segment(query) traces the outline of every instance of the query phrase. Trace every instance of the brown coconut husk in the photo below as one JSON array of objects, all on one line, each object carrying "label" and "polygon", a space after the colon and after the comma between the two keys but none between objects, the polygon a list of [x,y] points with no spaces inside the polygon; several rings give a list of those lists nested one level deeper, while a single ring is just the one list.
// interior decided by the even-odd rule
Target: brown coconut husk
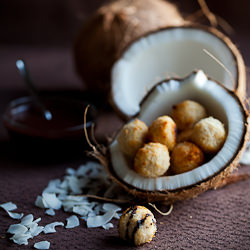
[{"label": "brown coconut husk", "polygon": [[[147,191],[141,190],[130,185],[126,183],[117,176],[113,170],[110,159],[109,151],[102,152],[98,151],[96,147],[92,145],[91,146],[93,150],[90,154],[99,161],[104,167],[112,180],[123,188],[125,191],[134,196],[136,201],[144,202],[148,203],[153,202],[162,202],[167,205],[172,204],[177,201],[187,200],[196,197],[200,194],[210,189],[215,189],[223,187],[229,184],[249,178],[249,175],[244,175],[232,174],[233,171],[236,170],[240,159],[246,147],[249,140],[249,136],[250,128],[248,120],[249,113],[245,105],[245,101],[242,100],[235,91],[230,91],[223,85],[217,81],[213,80],[214,81],[228,91],[229,94],[241,105],[242,109],[242,113],[244,116],[245,124],[244,131],[244,135],[240,143],[239,150],[229,163],[220,172],[213,176],[208,177],[207,180],[188,187],[184,187],[180,189],[171,191]],[[150,92],[160,84],[161,82],[153,87]],[[129,203],[134,202],[134,200],[128,200],[128,204]],[[173,79],[179,81],[182,79],[176,78]],[[164,80],[164,82],[169,81],[169,80]],[[124,203],[124,201],[120,202],[120,203]],[[86,133],[84,134],[88,137]]]},{"label": "brown coconut husk", "polygon": [[79,75],[87,85],[89,89],[102,92],[108,94],[110,87],[110,75],[111,67],[125,47],[133,41],[148,32],[169,26],[179,26],[185,22],[177,9],[172,3],[162,0],[119,0],[117,1],[113,1],[99,8],[82,27],[76,39],[74,47],[74,55],[76,70]]}]

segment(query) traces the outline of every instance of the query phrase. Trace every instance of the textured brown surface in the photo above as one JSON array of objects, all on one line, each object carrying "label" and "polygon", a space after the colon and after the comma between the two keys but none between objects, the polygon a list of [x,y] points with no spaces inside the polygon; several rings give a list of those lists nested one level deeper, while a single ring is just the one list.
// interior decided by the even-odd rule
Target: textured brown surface
[{"label": "textured brown surface", "polygon": [[[175,204],[171,215],[164,217],[153,211],[157,218],[158,233],[151,243],[144,245],[140,249],[243,249],[250,249],[250,179],[230,185],[215,191],[209,191],[192,200]],[[39,32],[34,30],[41,15],[36,19],[36,15],[32,12],[19,22],[14,18],[15,14],[24,12],[30,1],[25,1],[27,5],[20,7],[20,3],[13,9],[7,1],[2,1],[1,18],[13,22],[7,24],[0,46],[0,114],[2,114],[8,102],[15,97],[27,94],[15,68],[15,60],[19,57],[23,57],[30,66],[30,70],[40,89],[55,88],[63,89],[68,88],[79,90],[84,89],[73,70],[70,48],[46,48],[37,47],[37,40],[41,43],[50,43],[49,38],[54,37],[53,47],[67,32],[60,30],[56,34],[51,31],[42,38]],[[62,177],[67,167],[77,168],[87,158],[83,155],[69,156],[65,159],[54,159],[50,158],[45,162],[36,157],[33,161],[19,158],[12,151],[8,141],[7,131],[0,122],[0,204],[9,201],[16,203],[18,207],[18,212],[31,213],[36,217],[42,217],[41,225],[56,221],[64,221],[70,215],[59,210],[53,218],[44,214],[43,210],[35,207],[34,203],[36,196],[40,194],[47,184],[49,180]],[[87,229],[84,222],[77,228],[71,229],[57,228],[57,233],[46,235],[42,234],[30,241],[28,246],[19,246],[9,241],[6,232],[10,224],[18,222],[8,217],[4,211],[0,208],[0,250],[17,249],[32,249],[33,244],[41,240],[47,240],[51,242],[51,249],[56,250],[73,249],[136,249],[119,239],[117,229],[117,221],[113,220],[115,227],[107,231],[103,229]],[[111,135],[121,125],[121,121],[110,111],[106,111],[98,117],[97,137],[103,141],[106,135]],[[238,29],[233,39],[240,48],[248,66],[250,63],[250,53],[248,48],[250,39],[248,31]],[[89,5],[85,12],[95,8],[100,1],[88,1]],[[21,37],[21,24],[25,24],[25,20],[31,24],[25,28],[25,36]],[[16,44],[12,39],[12,46],[8,45],[11,39],[7,35],[19,37]],[[250,174],[250,167],[242,167],[239,172]],[[48,1],[43,1],[42,13],[46,14],[45,10],[52,11],[45,6]],[[31,29],[36,36],[31,38],[26,36]],[[68,47],[71,36],[65,40]],[[34,23],[27,19],[30,15]],[[44,23],[52,22],[52,17]],[[79,5],[78,1],[71,1],[74,3]],[[18,31],[15,35],[14,26]],[[42,32],[46,31],[46,27],[43,27]],[[6,24],[2,19],[1,25]],[[51,25],[52,30],[56,27]],[[20,48],[19,42],[23,44]],[[33,40],[36,46],[32,45]]]}]

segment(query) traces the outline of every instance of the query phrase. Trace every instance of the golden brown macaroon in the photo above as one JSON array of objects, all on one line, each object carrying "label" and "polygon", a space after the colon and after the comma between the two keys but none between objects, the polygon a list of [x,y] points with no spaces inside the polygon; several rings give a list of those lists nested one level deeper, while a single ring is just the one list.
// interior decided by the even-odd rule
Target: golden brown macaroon
[{"label": "golden brown macaroon", "polygon": [[153,122],[149,128],[148,135],[148,140],[152,142],[158,142],[167,146],[170,151],[172,150],[176,143],[176,125],[172,118],[168,116],[163,116],[159,117],[155,120]]},{"label": "golden brown macaroon", "polygon": [[134,168],[136,172],[145,177],[158,177],[164,174],[168,169],[170,165],[170,161],[169,152],[166,146],[159,143],[149,143],[144,145],[144,147],[139,149],[135,157],[134,162]]},{"label": "golden brown macaroon", "polygon": [[120,237],[125,240],[131,241],[137,246],[151,241],[155,235],[157,229],[156,225],[156,221],[154,217],[154,216],[150,210],[143,206],[133,206],[124,211],[124,212],[119,221],[119,227],[118,229]]},{"label": "golden brown macaroon", "polygon": [[185,101],[173,106],[172,116],[174,120],[176,123],[178,130],[184,130],[192,128],[196,122],[206,117],[207,115],[206,109],[200,104],[194,101],[189,100],[185,100]]},{"label": "golden brown macaroon", "polygon": [[176,174],[180,174],[191,170],[203,164],[204,159],[204,155],[200,148],[198,148],[195,144],[188,142],[182,142],[178,144],[177,144],[173,150],[172,152],[171,159],[171,170]]},{"label": "golden brown macaroon", "polygon": [[138,119],[136,119],[123,126],[117,139],[120,149],[124,154],[131,158],[135,158],[134,157],[139,148],[143,146],[145,141],[146,136],[148,132],[148,128],[146,124],[142,121]]},{"label": "golden brown macaroon", "polygon": [[224,143],[226,138],[226,131],[224,127],[224,124],[219,121],[219,120],[212,117],[208,117],[199,121],[199,122],[195,124],[191,138],[193,142],[197,145],[206,153],[214,153],[218,152]]}]

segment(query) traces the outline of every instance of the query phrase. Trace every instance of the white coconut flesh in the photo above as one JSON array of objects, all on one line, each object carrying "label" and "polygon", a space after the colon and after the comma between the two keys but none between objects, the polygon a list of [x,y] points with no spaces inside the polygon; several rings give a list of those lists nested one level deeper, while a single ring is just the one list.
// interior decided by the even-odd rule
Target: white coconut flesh
[{"label": "white coconut flesh", "polygon": [[233,161],[239,150],[244,139],[245,131],[245,124],[246,120],[243,109],[237,98],[233,97],[231,93],[222,86],[217,83],[206,76],[203,71],[197,71],[182,81],[174,80],[163,82],[156,86],[145,99],[142,104],[138,119],[144,121],[147,125],[151,124],[153,120],[162,115],[170,115],[173,105],[189,99],[199,102],[206,107],[208,114],[218,119],[223,122],[227,131],[227,138],[222,148],[210,161],[191,171],[173,176],[164,176],[156,178],[146,178],[136,173],[121,152],[116,139],[113,142],[110,146],[111,162],[115,173],[118,178],[124,182],[138,189],[150,191],[175,190],[180,188],[192,186],[206,180],[222,171]]},{"label": "white coconut flesh", "polygon": [[170,77],[184,77],[195,69],[201,69],[214,79],[222,83],[231,90],[234,84],[228,73],[213,59],[204,52],[204,48],[222,62],[231,73],[235,83],[237,83],[238,71],[238,64],[236,61],[235,56],[231,49],[224,41],[212,33],[203,29],[191,27],[177,27],[161,30],[143,37],[131,44],[123,54],[119,60],[114,64],[111,74],[111,94],[113,103],[123,116],[130,117],[138,113],[140,109],[140,103],[143,98],[151,87],[157,82]]}]

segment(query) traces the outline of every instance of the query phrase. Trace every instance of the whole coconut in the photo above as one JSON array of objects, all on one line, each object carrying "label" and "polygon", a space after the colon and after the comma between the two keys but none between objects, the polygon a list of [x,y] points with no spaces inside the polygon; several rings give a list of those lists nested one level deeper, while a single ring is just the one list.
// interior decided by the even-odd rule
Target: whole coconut
[{"label": "whole coconut", "polygon": [[110,80],[110,71],[113,64],[125,47],[134,40],[148,32],[167,26],[177,26],[183,24],[184,21],[176,7],[171,3],[161,0],[119,0],[117,1],[113,1],[99,8],[82,27],[76,39],[74,49],[74,54],[76,70],[77,72],[90,89],[97,91],[103,91],[107,94],[109,92]]}]

